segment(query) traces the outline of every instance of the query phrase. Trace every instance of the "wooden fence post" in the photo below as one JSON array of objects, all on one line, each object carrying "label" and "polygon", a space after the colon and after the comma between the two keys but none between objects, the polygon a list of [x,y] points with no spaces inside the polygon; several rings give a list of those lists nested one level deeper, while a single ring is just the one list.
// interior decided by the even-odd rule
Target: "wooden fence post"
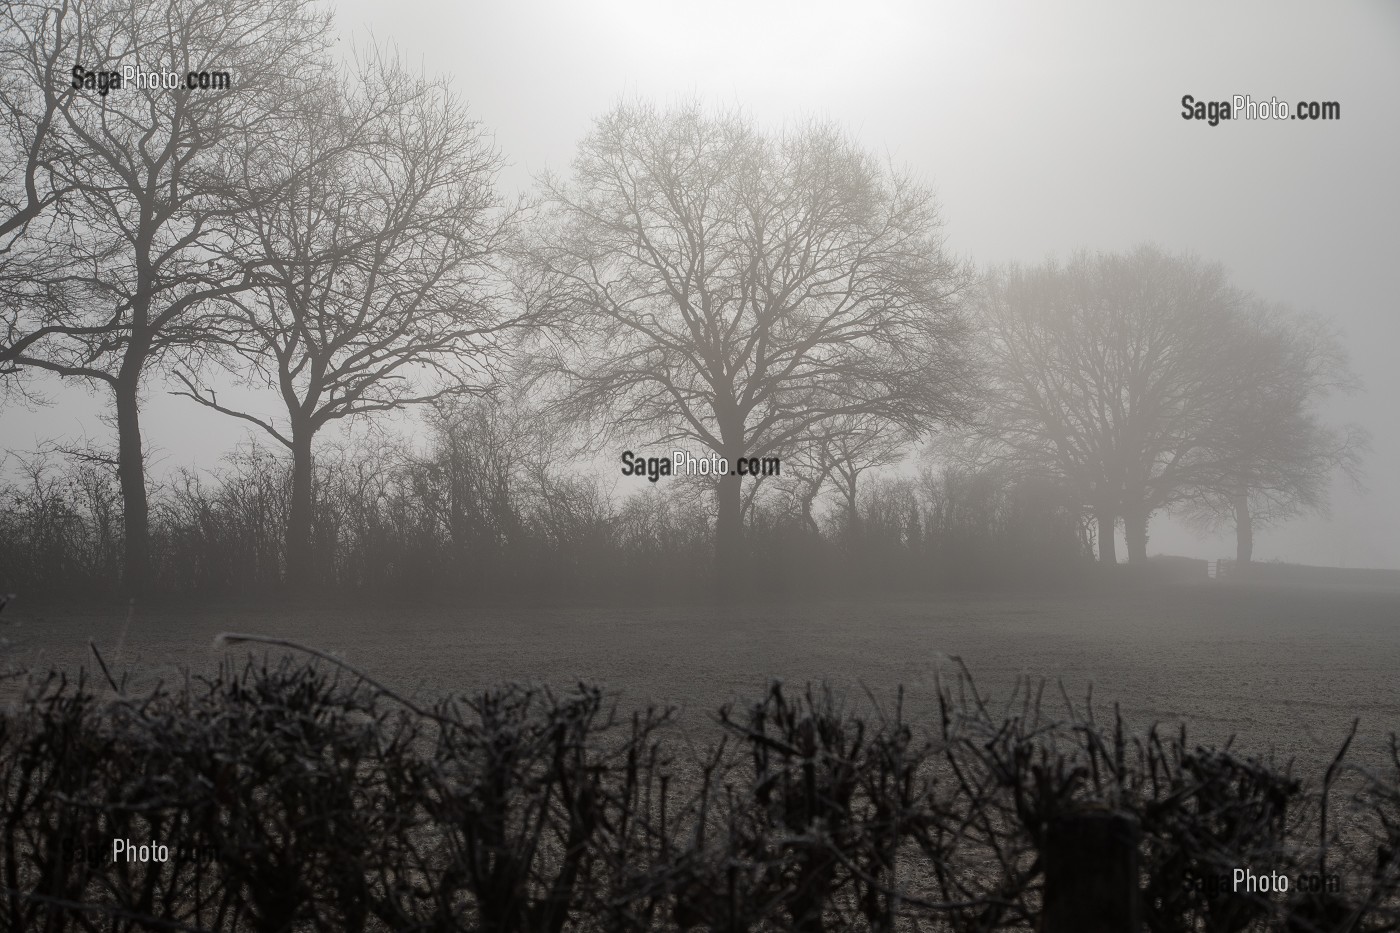
[{"label": "wooden fence post", "polygon": [[1139,933],[1139,826],[1134,815],[1106,810],[1084,810],[1063,816],[1050,825],[1041,855],[1044,872],[1043,911],[1040,928],[1043,933]]}]

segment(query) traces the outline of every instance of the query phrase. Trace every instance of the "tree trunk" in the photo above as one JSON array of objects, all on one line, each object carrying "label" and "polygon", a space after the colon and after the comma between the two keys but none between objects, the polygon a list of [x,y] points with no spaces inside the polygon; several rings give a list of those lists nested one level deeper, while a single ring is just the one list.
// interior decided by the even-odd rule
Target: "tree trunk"
[{"label": "tree trunk", "polygon": [[124,579],[127,592],[134,595],[149,590],[153,584],[150,552],[149,507],[144,474],[144,455],[140,421],[140,385],[145,363],[151,350],[151,335],[149,328],[151,294],[151,215],[143,205],[135,245],[136,285],[130,308],[130,326],[122,361],[113,385],[117,420],[118,446],[118,474],[124,509]]},{"label": "tree trunk", "polygon": [[1117,565],[1116,546],[1116,517],[1110,510],[1102,509],[1095,512],[1098,530],[1098,546],[1099,560],[1101,564],[1112,565]]},{"label": "tree trunk", "polygon": [[716,555],[715,563],[717,592],[723,597],[733,596],[740,588],[743,558],[742,498],[739,477],[734,467],[737,458],[729,458],[730,472],[720,477],[717,493],[717,509],[715,541]]},{"label": "tree trunk", "polygon": [[304,589],[310,584],[312,576],[312,481],[312,430],[307,427],[293,427],[293,471],[291,497],[286,534],[287,571],[286,582],[292,589]]},{"label": "tree trunk", "polygon": [[1247,490],[1233,495],[1233,501],[1237,542],[1237,563],[1242,564],[1248,564],[1252,559],[1253,541],[1252,517],[1250,513]]},{"label": "tree trunk", "polygon": [[144,458],[139,416],[139,397],[140,366],[128,360],[124,365],[114,385],[118,440],[118,473],[123,502],[124,518],[124,584],[129,593],[136,594],[149,590],[151,583],[149,524],[149,508],[144,476]]},{"label": "tree trunk", "polygon": [[846,499],[847,529],[848,546],[854,549],[860,546],[862,535],[862,528],[861,517],[859,513],[857,493],[857,475],[853,474],[846,478],[843,491]]},{"label": "tree trunk", "polygon": [[1147,556],[1148,526],[1150,513],[1144,506],[1132,506],[1124,511],[1125,537],[1130,565],[1145,563]]},{"label": "tree trunk", "polygon": [[801,496],[800,500],[804,522],[808,533],[815,537],[820,535],[820,530],[813,513],[813,503],[818,490],[817,486],[810,486]]},{"label": "tree trunk", "polygon": [[717,486],[717,510],[715,532],[715,572],[716,596],[725,601],[739,593],[743,579],[744,556],[743,503],[740,479],[737,470],[738,460],[746,455],[746,430],[743,422],[732,405],[719,412],[720,439],[722,448],[719,452],[726,462],[728,472],[721,474]]}]

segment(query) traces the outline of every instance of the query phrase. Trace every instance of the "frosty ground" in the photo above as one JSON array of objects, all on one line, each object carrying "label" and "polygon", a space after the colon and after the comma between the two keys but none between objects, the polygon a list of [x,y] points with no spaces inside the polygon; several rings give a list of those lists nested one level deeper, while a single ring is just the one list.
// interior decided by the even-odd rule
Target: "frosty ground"
[{"label": "frosty ground", "polygon": [[210,673],[222,658],[245,659],[249,648],[215,648],[216,633],[233,630],[282,637],[327,650],[401,692],[423,700],[510,680],[565,687],[581,679],[614,689],[624,710],[654,703],[678,706],[681,726],[690,734],[710,728],[713,712],[728,699],[757,697],[772,677],[794,686],[826,679],[856,703],[865,703],[865,688],[887,702],[902,683],[909,717],[933,725],[936,681],[956,673],[960,658],[995,704],[1005,702],[1018,678],[1050,679],[1044,706],[1052,712],[1064,709],[1056,681],[1080,704],[1091,686],[1098,715],[1111,715],[1114,701],[1134,727],[1184,721],[1197,742],[1221,742],[1235,734],[1237,749],[1294,758],[1309,774],[1337,748],[1354,716],[1362,720],[1353,759],[1379,763],[1390,731],[1400,729],[1400,588],[1211,582],[1105,593],[978,595],[747,604],[740,607],[633,605],[463,606],[448,600],[327,606],[303,601],[220,607],[167,604],[152,608],[22,601],[7,614],[11,656],[33,669],[92,667],[91,638],[114,671],[130,671],[134,688],[190,673]]}]

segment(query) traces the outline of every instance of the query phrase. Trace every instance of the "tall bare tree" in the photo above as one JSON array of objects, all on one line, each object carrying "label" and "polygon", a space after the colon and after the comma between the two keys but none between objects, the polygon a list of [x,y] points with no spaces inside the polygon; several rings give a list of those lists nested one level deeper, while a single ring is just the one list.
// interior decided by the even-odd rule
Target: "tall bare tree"
[{"label": "tall bare tree", "polygon": [[[0,360],[100,386],[112,392],[118,438],[118,470],[124,505],[125,573],[129,587],[141,589],[149,579],[149,524],[140,406],[143,381],[155,366],[177,353],[194,352],[207,337],[201,312],[247,287],[253,278],[246,264],[220,265],[211,260],[230,255],[232,219],[264,193],[242,189],[231,156],[279,137],[289,83],[317,80],[329,21],[309,0],[233,0],[215,5],[169,0],[87,0],[80,25],[86,61],[72,63],[85,73],[122,74],[124,68],[175,75],[176,88],[162,80],[106,82],[64,97],[46,130],[58,154],[47,166],[56,188],[70,192],[62,223],[47,228],[45,248],[66,256],[65,268],[42,286],[46,294],[10,332]],[[211,70],[230,74],[232,88],[200,91],[182,87],[188,73]],[[25,41],[42,48],[64,40],[41,19]],[[58,77],[70,87],[79,74],[71,70]]]},{"label": "tall bare tree", "polygon": [[[554,348],[548,363],[567,380],[567,410],[585,417],[601,416],[610,430],[649,445],[690,442],[727,460],[778,454],[827,419],[869,414],[914,430],[962,417],[969,406],[969,369],[963,353],[967,327],[953,300],[966,278],[942,246],[940,217],[932,194],[904,176],[888,171],[837,129],[814,122],[780,135],[766,135],[741,116],[708,113],[695,104],[664,112],[642,104],[623,104],[604,116],[580,144],[572,180],[543,179],[544,211],[533,245],[539,300],[565,316],[569,341]],[[733,578],[743,545],[741,482],[732,469],[716,489],[715,544],[720,583]]]},{"label": "tall bare tree", "polygon": [[262,258],[257,284],[216,321],[234,361],[251,380],[278,393],[286,416],[278,419],[220,404],[216,393],[186,374],[184,395],[212,409],[256,425],[291,451],[293,483],[287,532],[287,573],[290,584],[305,585],[312,569],[313,441],[324,426],[339,420],[429,403],[450,395],[486,391],[502,333],[524,317],[507,315],[495,266],[513,215],[501,209],[493,184],[500,160],[486,135],[444,83],[417,77],[373,51],[347,94],[320,93],[293,129],[269,150],[248,153],[245,169],[253,179],[266,170],[289,173],[276,198],[248,205],[237,221]]},{"label": "tall bare tree", "polygon": [[1338,472],[1359,484],[1362,457],[1369,444],[1367,432],[1355,424],[1336,427],[1326,424],[1319,409],[1330,396],[1360,389],[1340,341],[1324,319],[1300,314],[1284,306],[1255,299],[1241,314],[1233,334],[1230,362],[1239,375],[1226,430],[1220,432],[1206,465],[1213,466],[1182,506],[1182,511],[1197,527],[1234,527],[1239,564],[1252,561],[1255,529],[1326,508],[1329,483]]},{"label": "tall bare tree", "polygon": [[976,434],[979,455],[1031,474],[1062,479],[1097,522],[1100,560],[1116,563],[1115,526],[1123,518],[1130,561],[1145,560],[1149,516],[1190,496],[1201,480],[1217,475],[1215,457],[1229,428],[1230,406],[1246,376],[1230,360],[1231,339],[1241,298],[1220,267],[1146,246],[1127,254],[1079,254],[1063,266],[1053,263],[1028,269],[1014,267],[989,274],[980,291],[978,320],[990,390]]}]

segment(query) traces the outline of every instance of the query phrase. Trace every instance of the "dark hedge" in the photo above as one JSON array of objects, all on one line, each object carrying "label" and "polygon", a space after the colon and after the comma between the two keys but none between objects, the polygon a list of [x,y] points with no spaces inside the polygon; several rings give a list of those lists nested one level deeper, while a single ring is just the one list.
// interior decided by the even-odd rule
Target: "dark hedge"
[{"label": "dark hedge", "polygon": [[[712,742],[680,735],[665,709],[622,713],[600,689],[582,684],[563,692],[509,685],[423,707],[333,666],[283,661],[234,666],[138,697],[123,695],[116,683],[51,675],[31,683],[0,727],[0,925],[9,930],[502,931],[617,930],[1035,930],[1040,912],[1047,826],[1078,811],[1107,808],[1133,815],[1142,827],[1142,913],[1147,930],[1392,930],[1400,928],[1395,852],[1400,845],[1400,761],[1393,744],[1387,773],[1369,773],[1339,758],[1315,786],[1275,763],[1190,744],[1184,733],[1128,735],[1117,716],[1097,723],[1092,710],[1058,695],[1053,705],[1028,683],[1004,715],[992,713],[965,672],[943,685],[940,722],[908,723],[899,696],[842,701],[824,687],[792,692],[777,684],[751,704],[720,709]],[[1212,881],[1236,866],[1337,878],[1339,890],[1271,896],[1235,894]],[[113,861],[113,838],[167,846],[165,862]]]}]

